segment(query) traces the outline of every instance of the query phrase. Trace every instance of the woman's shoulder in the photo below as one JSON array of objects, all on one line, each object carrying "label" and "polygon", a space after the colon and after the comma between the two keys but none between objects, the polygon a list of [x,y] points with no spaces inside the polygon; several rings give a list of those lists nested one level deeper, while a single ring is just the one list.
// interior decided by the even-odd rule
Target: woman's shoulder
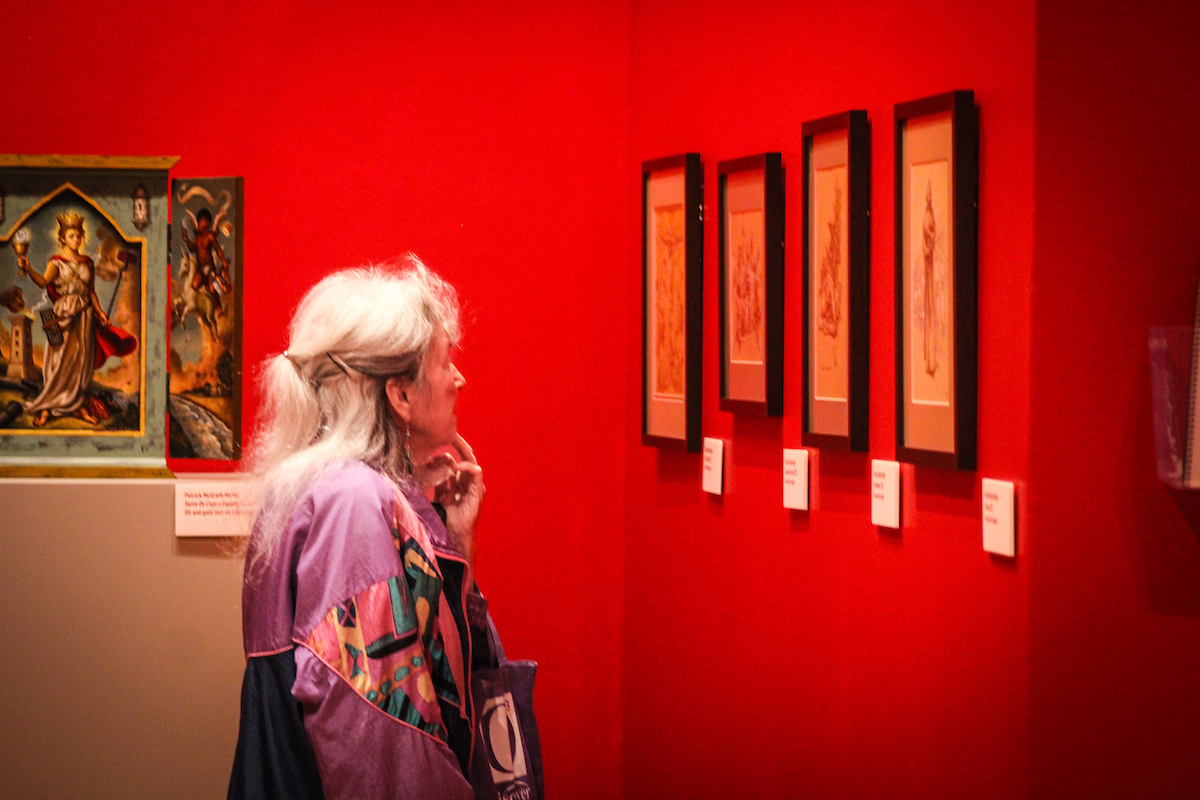
[{"label": "woman's shoulder", "polygon": [[360,461],[348,460],[328,466],[316,477],[308,492],[314,510],[331,507],[372,507],[391,504],[394,500],[394,490],[389,480],[377,471]]}]

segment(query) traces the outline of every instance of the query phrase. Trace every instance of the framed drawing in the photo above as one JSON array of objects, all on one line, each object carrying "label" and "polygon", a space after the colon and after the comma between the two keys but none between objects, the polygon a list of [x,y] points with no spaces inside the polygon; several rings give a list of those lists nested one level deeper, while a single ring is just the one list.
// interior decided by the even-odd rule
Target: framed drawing
[{"label": "framed drawing", "polygon": [[803,257],[804,328],[802,442],[807,446],[864,452],[868,450],[870,258],[870,128],[866,111],[857,110],[802,123],[804,169],[803,214],[805,231]]},{"label": "framed drawing", "polygon": [[34,476],[79,475],[109,476],[170,475],[166,468],[166,413],[167,193],[168,171],[176,158],[0,155],[0,188],[5,200],[5,221],[0,224],[0,353],[4,367],[0,375],[0,474]]},{"label": "framed drawing", "polygon": [[950,469],[974,469],[976,461],[977,368],[977,263],[978,119],[972,91],[957,91],[895,106],[896,177],[895,181],[897,460]]},{"label": "framed drawing", "polygon": [[701,448],[701,409],[703,282],[703,172],[699,154],[692,153],[644,162],[642,166],[643,208],[643,420],[642,439],[644,444],[699,452]]},{"label": "framed drawing", "polygon": [[780,153],[767,153],[718,163],[720,224],[719,231],[720,381],[719,406],[722,410],[776,416],[783,414],[783,305],[784,175]]},{"label": "framed drawing", "polygon": [[241,391],[243,179],[239,177],[182,179],[172,180],[170,357],[169,364],[169,455],[175,458],[235,460],[240,457],[241,429]]}]

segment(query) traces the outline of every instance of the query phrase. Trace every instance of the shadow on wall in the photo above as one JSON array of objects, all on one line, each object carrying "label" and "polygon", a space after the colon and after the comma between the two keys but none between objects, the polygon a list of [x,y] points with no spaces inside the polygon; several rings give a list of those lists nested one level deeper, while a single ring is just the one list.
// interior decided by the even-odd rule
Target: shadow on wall
[{"label": "shadow on wall", "polygon": [[244,558],[247,539],[240,537],[205,537],[201,538],[176,538],[174,545],[174,554],[178,556],[208,558],[240,561]]}]

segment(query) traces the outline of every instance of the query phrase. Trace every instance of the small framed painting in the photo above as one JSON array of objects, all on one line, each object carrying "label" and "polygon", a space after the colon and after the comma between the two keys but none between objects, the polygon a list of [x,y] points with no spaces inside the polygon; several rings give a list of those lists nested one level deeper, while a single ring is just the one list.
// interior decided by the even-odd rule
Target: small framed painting
[{"label": "small framed painting", "polygon": [[772,416],[783,414],[783,304],[784,174],[780,153],[767,153],[718,163],[720,226],[719,230],[720,382],[719,406],[722,410]]},{"label": "small framed painting", "polygon": [[972,91],[956,91],[895,106],[896,177],[895,182],[897,460],[949,469],[975,469],[976,459],[977,371],[977,264],[978,118]]},{"label": "small framed painting", "polygon": [[28,477],[170,477],[166,464],[166,351],[168,171],[179,159],[172,157],[115,157],[59,155],[0,155],[0,185],[5,207],[0,229],[0,424],[0,475]]},{"label": "small framed painting", "polygon": [[239,459],[241,451],[243,178],[237,177],[176,179],[172,181],[171,264],[172,299],[170,313],[168,454],[174,458],[231,461]]},{"label": "small framed painting", "polygon": [[802,442],[807,446],[863,452],[868,450],[870,295],[870,129],[866,111],[854,110],[802,124],[804,164],[803,213],[805,231],[803,255],[804,328]]},{"label": "small framed painting", "polygon": [[642,163],[643,213],[643,444],[699,452],[701,448],[701,403],[703,284],[703,172],[699,154],[689,153]]}]

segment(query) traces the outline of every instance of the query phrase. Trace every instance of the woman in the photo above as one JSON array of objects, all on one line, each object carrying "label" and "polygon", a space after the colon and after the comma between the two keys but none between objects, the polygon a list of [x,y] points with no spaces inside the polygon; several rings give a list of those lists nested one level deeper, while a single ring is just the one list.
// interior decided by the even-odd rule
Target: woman
[{"label": "woman", "polygon": [[42,370],[44,383],[41,393],[24,407],[36,427],[44,426],[50,418],[71,415],[95,425],[106,415],[101,401],[87,396],[95,368],[96,329],[109,323],[94,290],[94,265],[92,259],[79,251],[85,240],[84,217],[75,211],[57,215],[58,228],[57,237],[61,252],[50,258],[44,273],[38,274],[25,256],[18,257],[18,268],[41,289],[52,289],[54,319],[61,336],[61,344],[52,344],[49,330]]},{"label": "woman", "polygon": [[[473,798],[468,778],[476,713],[471,695],[472,672],[496,665],[498,643],[490,636],[486,603],[473,582],[474,525],[484,492],[482,473],[469,446],[456,431],[455,402],[465,382],[452,360],[459,329],[455,291],[412,257],[404,269],[353,270],[330,275],[308,292],[292,320],[288,350],[267,362],[263,379],[264,417],[252,453],[263,484],[261,507],[248,548],[243,599],[244,642],[247,656],[239,738],[229,797]],[[444,518],[426,497],[431,490]]]}]

